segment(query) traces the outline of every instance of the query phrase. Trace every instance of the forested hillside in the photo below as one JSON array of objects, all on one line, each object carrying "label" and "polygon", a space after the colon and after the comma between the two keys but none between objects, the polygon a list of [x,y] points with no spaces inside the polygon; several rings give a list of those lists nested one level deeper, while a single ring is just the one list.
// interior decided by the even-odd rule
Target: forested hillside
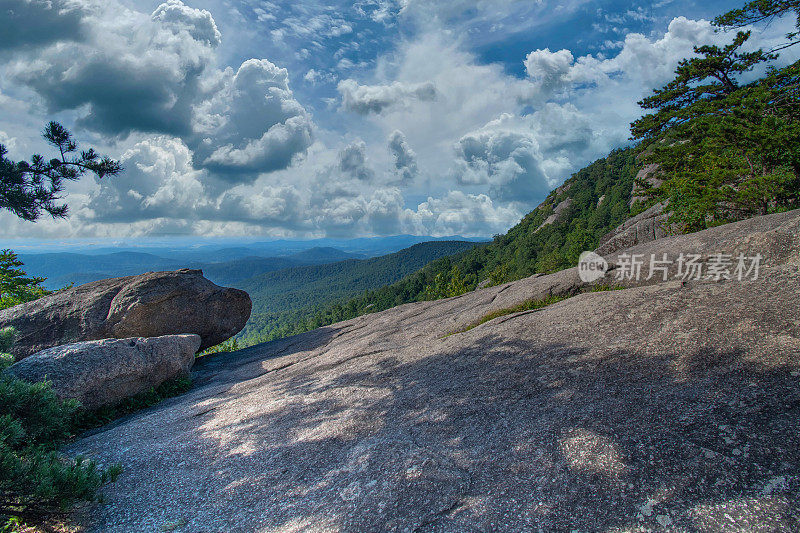
[{"label": "forested hillside", "polygon": [[220,260],[218,253],[209,253],[208,259],[187,260],[181,252],[172,254],[163,250],[164,255],[127,251],[93,255],[62,252],[34,254],[20,254],[19,259],[25,264],[27,273],[45,279],[42,286],[51,290],[56,290],[72,284],[79,285],[102,279],[141,274],[149,271],[176,270],[182,268],[202,269],[207,278],[220,285],[231,285],[260,274],[305,265],[313,265],[345,260],[364,258],[362,254],[349,253],[332,247],[316,247],[288,255],[275,257],[251,255],[236,258],[237,253],[253,253],[253,250],[228,248],[220,252],[232,254],[232,259]]},{"label": "forested hillside", "polygon": [[419,244],[389,255],[363,260],[349,260],[326,264],[297,267],[262,274],[233,285],[249,293],[253,302],[253,310],[250,321],[238,338],[240,344],[252,344],[305,331],[311,326],[309,319],[334,302],[342,302],[367,290],[393,283],[433,261],[475,247],[477,243],[461,241],[433,241]]},{"label": "forested hillside", "polygon": [[582,251],[594,249],[601,237],[629,217],[631,211],[630,200],[635,177],[641,166],[637,161],[636,150],[630,148],[615,151],[577,172],[560,187],[552,192],[543,203],[527,215],[504,235],[495,237],[492,243],[479,246],[455,256],[438,259],[420,270],[391,285],[369,291],[344,303],[331,305],[306,322],[307,328],[317,327],[410,302],[454,296],[476,288],[480,283],[492,285],[522,278],[537,272],[552,272],[574,265]]}]

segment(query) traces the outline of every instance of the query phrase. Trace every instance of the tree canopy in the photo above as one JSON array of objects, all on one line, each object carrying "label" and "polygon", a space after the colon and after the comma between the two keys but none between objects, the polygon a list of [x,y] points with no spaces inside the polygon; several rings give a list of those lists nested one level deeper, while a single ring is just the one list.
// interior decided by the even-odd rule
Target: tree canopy
[{"label": "tree canopy", "polygon": [[0,310],[22,303],[35,300],[50,293],[41,285],[46,278],[28,277],[22,268],[23,264],[11,250],[0,250]]},{"label": "tree canopy", "polygon": [[800,62],[781,69],[768,66],[762,78],[742,84],[744,74],[777,58],[776,54],[759,50],[744,52],[742,48],[751,33],[739,31],[728,46],[695,46],[696,57],[685,59],[679,63],[673,80],[639,103],[642,108],[654,111],[633,122],[631,128],[633,139],[641,141],[642,161],[657,164],[656,181],[638,180],[638,184],[649,198],[648,204],[664,201],[668,206],[669,222],[674,232],[696,231],[715,225],[800,206]]},{"label": "tree canopy", "polygon": [[106,176],[119,174],[123,169],[118,162],[106,156],[100,156],[93,149],[78,151],[78,145],[69,131],[57,122],[49,122],[42,134],[47,143],[58,150],[57,157],[48,160],[40,154],[34,154],[29,161],[14,161],[6,157],[8,153],[6,146],[0,144],[0,209],[8,209],[23,220],[36,221],[44,211],[57,219],[67,216],[68,206],[60,202],[66,181],[75,181],[87,172],[91,172],[102,178]]},{"label": "tree canopy", "polygon": [[[768,23],[789,13],[793,12],[796,17],[796,28],[800,29],[800,0],[752,0],[740,8],[732,10],[715,18],[714,23],[717,27],[728,28],[741,28],[749,25],[767,22]],[[796,44],[800,35],[799,31],[787,33],[788,42],[776,48],[781,49]]]}]

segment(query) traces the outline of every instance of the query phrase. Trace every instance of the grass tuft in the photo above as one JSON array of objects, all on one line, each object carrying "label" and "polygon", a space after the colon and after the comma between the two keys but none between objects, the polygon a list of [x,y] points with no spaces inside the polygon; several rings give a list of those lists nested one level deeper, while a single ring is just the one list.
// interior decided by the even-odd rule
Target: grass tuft
[{"label": "grass tuft", "polygon": [[540,309],[567,299],[573,295],[554,296],[552,295],[546,298],[535,300],[528,300],[514,306],[507,308],[499,309],[486,314],[478,320],[461,329],[454,331],[444,336],[446,337],[456,334],[465,332],[492,320],[504,316],[521,312]]},{"label": "grass tuft", "polygon": [[546,298],[536,300],[532,299],[511,307],[496,310],[486,314],[478,320],[465,327],[447,334],[443,338],[459,333],[463,333],[483,324],[500,317],[521,312],[541,309],[548,306],[568,299],[583,292],[600,292],[618,290],[624,289],[625,287],[606,284],[600,284],[592,287],[588,290],[572,294],[560,295],[552,295]]},{"label": "grass tuft", "polygon": [[166,399],[174,397],[184,393],[191,389],[192,383],[191,378],[179,378],[165,382],[158,387],[149,390],[127,399],[117,405],[105,407],[95,410],[86,410],[81,413],[75,427],[75,432],[79,433],[100,427],[122,417],[157,404]]}]

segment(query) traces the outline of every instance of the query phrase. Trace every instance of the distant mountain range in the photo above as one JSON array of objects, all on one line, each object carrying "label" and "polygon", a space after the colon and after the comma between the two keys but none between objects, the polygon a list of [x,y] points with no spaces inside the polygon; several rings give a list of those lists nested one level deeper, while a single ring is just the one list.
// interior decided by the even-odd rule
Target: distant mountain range
[{"label": "distant mountain range", "polygon": [[20,259],[25,265],[25,270],[29,275],[48,278],[44,285],[50,289],[56,289],[73,284],[78,285],[101,279],[139,274],[149,271],[172,270],[183,268],[192,268],[201,269],[208,278],[221,285],[230,285],[259,274],[299,266],[334,262],[346,259],[362,259],[363,255],[350,253],[329,247],[319,247],[306,250],[284,257],[258,257],[252,255],[224,262],[206,262],[182,259],[172,259],[148,253],[126,251],[95,255],[62,252],[35,254],[20,254]]},{"label": "distant mountain range", "polygon": [[204,237],[156,238],[151,237],[133,240],[87,239],[74,239],[63,241],[0,239],[0,249],[10,248],[20,255],[29,255],[47,253],[73,253],[96,256],[125,252],[144,253],[178,261],[191,261],[205,263],[223,262],[250,257],[283,257],[316,248],[334,248],[341,251],[366,257],[374,257],[395,252],[422,242],[439,241],[464,241],[481,242],[487,239],[457,236],[438,237],[405,235],[348,239],[327,238],[307,240],[291,240],[257,241],[250,238],[208,238]]},{"label": "distant mountain range", "polygon": [[0,241],[0,248],[10,248],[17,252],[28,274],[47,278],[45,286],[50,289],[57,289],[72,284],[78,285],[105,278],[139,274],[143,272],[184,268],[200,268],[212,281],[223,285],[235,283],[256,275],[297,266],[322,264],[351,259],[361,259],[386,255],[422,242],[451,241],[483,242],[481,238],[440,238],[406,235],[398,236],[346,239],[284,240],[253,242],[242,239],[212,240],[210,244],[198,244],[198,239],[148,239],[137,245],[125,242],[111,244],[94,241],[68,246],[61,242],[31,241],[24,242]]}]

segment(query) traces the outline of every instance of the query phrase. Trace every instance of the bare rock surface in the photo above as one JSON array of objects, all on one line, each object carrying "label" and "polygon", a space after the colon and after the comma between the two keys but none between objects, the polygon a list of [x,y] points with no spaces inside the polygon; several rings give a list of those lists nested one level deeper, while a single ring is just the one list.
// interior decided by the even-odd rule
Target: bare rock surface
[{"label": "bare rock surface", "polygon": [[[659,187],[664,181],[658,176],[659,165],[655,163],[651,163],[643,166],[636,175],[636,180],[642,180],[654,188]],[[635,182],[632,189],[629,204],[631,206],[637,202],[646,201],[648,197],[639,185]]]},{"label": "bare rock surface", "polygon": [[596,251],[599,255],[605,255],[640,244],[663,238],[669,234],[667,223],[668,214],[663,212],[663,204],[658,203],[637,215],[632,217],[600,239],[600,244]]},{"label": "bare rock surface", "polygon": [[797,531],[800,518],[800,211],[750,220],[683,237],[671,237],[632,248],[631,253],[740,250],[765,254],[758,279],[650,283],[621,290],[583,293],[543,309],[503,316],[462,333],[447,335],[491,311],[579,285],[575,269],[489,288],[446,300],[410,304],[233,353],[207,358],[194,366],[195,389],[76,442],[69,452],[89,455],[104,464],[121,462],[126,470],[105,492],[106,503],[82,511],[76,518],[88,531],[150,532],[288,531]]},{"label": "bare rock surface", "polygon": [[125,399],[158,386],[169,380],[188,376],[201,341],[199,335],[174,335],[149,338],[110,339],[95,341],[88,341],[50,348],[30,356],[12,365],[7,371],[15,377],[30,382],[50,381],[54,391],[61,399],[77,399],[86,409],[95,409],[105,406],[113,406]]},{"label": "bare rock surface", "polygon": [[18,360],[45,349],[76,342],[110,338],[151,337],[182,334],[196,334],[201,336],[201,350],[218,344],[238,333],[249,319],[252,303],[246,292],[236,289],[219,287],[204,277],[201,270],[184,269],[172,272],[152,272],[140,275],[102,280],[75,287],[31,302],[0,311],[0,327],[13,326],[19,334],[11,352]]},{"label": "bare rock surface", "polygon": [[[573,202],[573,198],[567,198],[559,203],[554,209],[552,214],[546,218],[538,228],[533,232],[535,233],[539,231],[544,227],[548,225],[552,224],[560,219],[564,212],[571,206]],[[562,192],[559,188],[556,192],[558,193]],[[570,190],[567,187],[566,191]]]}]

